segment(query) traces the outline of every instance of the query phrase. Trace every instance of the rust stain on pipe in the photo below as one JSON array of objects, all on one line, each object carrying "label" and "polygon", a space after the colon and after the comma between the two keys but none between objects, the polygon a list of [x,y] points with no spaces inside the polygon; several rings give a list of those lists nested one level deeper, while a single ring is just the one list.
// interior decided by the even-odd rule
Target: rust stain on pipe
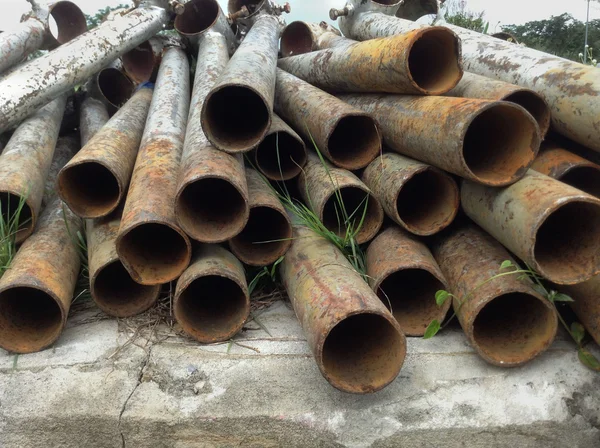
[{"label": "rust stain on pipe", "polygon": [[383,304],[336,247],[306,228],[294,227],[294,240],[281,265],[280,272],[283,283],[319,368],[322,374],[329,383],[341,391],[360,394],[376,392],[395,380],[403,364],[406,352],[406,340],[400,326]]},{"label": "rust stain on pipe", "polygon": [[86,95],[80,106],[80,115],[79,124],[81,144],[82,147],[86,145],[91,138],[108,122],[109,116],[106,105],[99,100]]},{"label": "rust stain on pipe", "polygon": [[461,193],[462,207],[467,215],[516,255],[544,277],[558,284],[573,284],[583,282],[600,272],[600,200],[570,186],[530,169],[521,180],[511,186],[501,189],[488,187],[467,181],[463,182]]},{"label": "rust stain on pipe", "polygon": [[362,94],[346,94],[338,97],[350,104],[372,114],[379,124],[386,145],[394,151],[480,183],[496,187],[508,185],[523,177],[538,153],[540,142],[539,129],[533,117],[523,108],[512,103],[460,98]]},{"label": "rust stain on pipe", "polygon": [[144,42],[135,48],[123,54],[121,57],[123,69],[129,78],[136,84],[155,80],[161,63],[164,44],[160,37],[154,37]]},{"label": "rust stain on pipe", "polygon": [[559,287],[561,292],[568,294],[575,301],[568,304],[575,313],[579,320],[590,334],[596,343],[600,345],[600,274],[580,284],[566,286],[564,285]]},{"label": "rust stain on pipe", "polygon": [[412,233],[423,236],[435,234],[445,228],[454,220],[459,208],[459,190],[453,178],[441,170],[398,154],[386,153],[374,160],[363,173],[362,180],[373,193],[381,203],[387,215],[406,230]]},{"label": "rust stain on pipe", "polygon": [[78,216],[85,218],[96,218],[106,216],[116,209],[126,192],[133,169],[152,95],[152,88],[141,88],[132,97],[78,153],[61,171],[58,181],[58,192],[61,197]]},{"label": "rust stain on pipe", "polygon": [[232,54],[235,46],[235,37],[230,25],[217,0],[192,0],[185,3],[183,14],[177,16],[174,22],[174,27],[178,33],[184,36],[195,45],[197,45],[202,36],[208,32],[216,32],[224,36],[229,46],[229,53]]},{"label": "rust stain on pipe", "polygon": [[507,275],[493,280],[478,288],[481,283],[500,273],[500,265],[505,260],[511,260],[513,264],[517,264],[500,244],[484,232],[472,225],[452,229],[435,243],[432,251],[448,283],[451,293],[462,299],[473,293],[462,305],[455,298],[453,304],[461,325],[469,341],[483,359],[492,364],[505,367],[511,367],[521,365],[529,361],[547,349],[554,339],[557,329],[557,317],[554,307],[533,289],[533,283],[529,278],[519,279],[517,275]]},{"label": "rust stain on pipe", "polygon": [[286,26],[281,35],[280,46],[280,50],[283,57],[287,57],[306,53],[322,49],[319,44],[322,38],[330,33],[336,36],[342,35],[336,28],[323,21],[318,24],[300,21],[295,21]]},{"label": "rust stain on pipe", "polygon": [[450,306],[449,300],[442,307],[438,307],[435,300],[435,295],[438,290],[447,289],[446,281],[430,251],[424,244],[408,233],[393,225],[381,233],[370,243],[366,253],[367,273],[370,285],[386,307],[390,310],[404,332],[408,336],[423,336],[427,327],[432,320],[436,319],[441,323],[444,319]]},{"label": "rust stain on pipe", "polygon": [[352,106],[282,70],[278,68],[277,75],[275,106],[275,111],[298,131],[309,142],[313,141],[321,153],[335,165],[350,170],[354,170],[366,167],[381,151],[381,138],[376,121],[368,114]]},{"label": "rust stain on pipe", "polygon": [[249,295],[243,266],[230,252],[216,245],[201,244],[196,251],[192,262],[177,282],[174,301],[174,313],[175,317],[186,333],[195,339],[203,343],[211,343],[225,341],[234,336],[242,327],[249,315],[250,306]]}]

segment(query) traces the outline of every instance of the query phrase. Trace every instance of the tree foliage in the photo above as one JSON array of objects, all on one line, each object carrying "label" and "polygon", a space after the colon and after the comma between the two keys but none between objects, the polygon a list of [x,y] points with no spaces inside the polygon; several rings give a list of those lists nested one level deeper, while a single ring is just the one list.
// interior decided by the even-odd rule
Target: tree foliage
[{"label": "tree foliage", "polygon": [[107,7],[100,9],[93,15],[85,15],[88,27],[88,29],[92,29],[96,27],[104,21],[112,11],[123,9],[127,9],[131,7],[131,5],[125,4],[120,4],[115,7]]},{"label": "tree foliage", "polygon": [[445,8],[444,16],[444,20],[448,23],[465,28],[484,33],[487,32],[488,23],[483,19],[484,15],[484,11],[479,12],[475,12],[468,9],[466,0],[448,0],[443,4]]}]

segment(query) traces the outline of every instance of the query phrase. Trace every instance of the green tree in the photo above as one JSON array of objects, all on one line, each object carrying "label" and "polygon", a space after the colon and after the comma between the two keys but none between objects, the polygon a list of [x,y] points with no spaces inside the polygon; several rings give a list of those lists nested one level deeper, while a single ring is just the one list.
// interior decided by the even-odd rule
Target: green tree
[{"label": "green tree", "polygon": [[96,27],[104,21],[111,12],[116,10],[123,9],[128,9],[132,6],[128,4],[120,4],[115,7],[107,7],[100,9],[93,15],[85,15],[88,27],[88,29],[92,29]]},{"label": "green tree", "polygon": [[448,0],[442,4],[445,8],[444,17],[445,21],[451,24],[483,33],[487,33],[488,23],[483,20],[484,11],[479,12],[475,12],[468,9],[466,0]]}]

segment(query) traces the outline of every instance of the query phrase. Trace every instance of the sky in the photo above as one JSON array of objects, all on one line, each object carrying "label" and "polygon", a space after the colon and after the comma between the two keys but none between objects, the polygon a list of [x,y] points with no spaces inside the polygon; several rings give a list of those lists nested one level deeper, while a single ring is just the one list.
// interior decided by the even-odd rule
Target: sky
[{"label": "sky", "polygon": [[[559,15],[565,12],[571,13],[575,18],[585,21],[587,0],[466,0],[468,8],[474,11],[485,11],[485,20],[490,22],[490,31],[497,31],[499,24],[520,24],[528,21],[544,19],[554,15]],[[333,7],[339,8],[343,7],[345,0],[288,0],[292,7],[292,12],[285,17],[288,23],[295,20],[302,20],[316,22],[323,20],[328,20],[328,10]],[[30,10],[30,5],[24,0],[0,0],[0,30],[6,30],[18,23],[22,14]],[[86,14],[92,14],[106,6],[115,6],[121,3],[128,3],[128,0],[73,0]],[[600,19],[600,3],[596,0],[591,2],[590,19]],[[227,0],[219,0],[222,6],[226,9]],[[286,0],[280,0],[280,4]]]}]

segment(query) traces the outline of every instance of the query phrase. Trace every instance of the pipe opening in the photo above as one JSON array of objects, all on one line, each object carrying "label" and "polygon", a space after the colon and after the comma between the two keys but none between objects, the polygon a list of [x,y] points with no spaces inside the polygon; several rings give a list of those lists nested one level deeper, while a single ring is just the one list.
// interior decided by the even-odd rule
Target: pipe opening
[{"label": "pipe opening", "polygon": [[118,317],[127,317],[135,315],[147,310],[157,301],[160,290],[160,286],[149,286],[136,283],[131,277],[120,261],[116,260],[102,268],[97,274],[93,280],[91,287],[94,300],[103,311],[110,315]]},{"label": "pipe opening", "polygon": [[262,7],[266,0],[228,0],[228,10],[229,14],[237,13],[243,6],[247,7],[251,15]]},{"label": "pipe opening", "polygon": [[120,188],[117,180],[110,170],[96,162],[85,162],[80,164],[68,166],[59,174],[59,190],[63,199],[77,215],[88,218],[105,216],[117,207],[120,201]]},{"label": "pipe opening", "polygon": [[509,104],[497,103],[484,110],[471,122],[464,138],[463,147],[463,156],[467,166],[480,182],[493,186],[501,186],[510,184],[522,177],[533,161],[539,148],[539,135],[534,122],[518,108]]},{"label": "pipe opening", "polygon": [[327,144],[329,155],[336,165],[349,170],[354,170],[366,167],[381,152],[381,138],[375,122],[371,117],[362,115],[353,116],[351,115],[346,115],[339,120],[328,140]]},{"label": "pipe opening", "polygon": [[517,364],[525,362],[533,358],[547,347],[553,339],[556,331],[556,318],[552,309],[536,297],[528,294],[515,292],[498,296],[482,308],[477,315],[473,324],[473,338],[479,349],[490,359],[499,364],[504,363]]},{"label": "pipe opening", "polygon": [[447,29],[433,28],[423,32],[411,47],[408,62],[410,74],[413,80],[420,89],[429,94],[438,95],[445,93],[455,87],[462,77],[463,73],[458,55],[460,54],[460,42],[454,33]]},{"label": "pipe opening", "polygon": [[54,342],[59,336],[63,327],[63,317],[61,308],[49,294],[37,289],[22,286],[7,289],[0,294],[0,345],[8,351],[20,353],[27,353],[41,350]]},{"label": "pipe opening", "polygon": [[282,56],[285,57],[311,52],[315,44],[312,31],[304,22],[293,22],[287,26],[282,33],[281,37],[280,46]]},{"label": "pipe opening", "polygon": [[260,142],[268,130],[270,123],[270,114],[269,109],[261,97],[255,92],[247,88],[238,86],[226,86],[208,95],[205,106],[205,114],[206,120],[204,130],[218,147],[234,152],[242,152],[250,150]]},{"label": "pipe opening", "polygon": [[[373,238],[381,226],[384,218],[382,209],[377,200],[370,194],[357,187],[349,186],[339,188],[339,194],[344,208],[340,207],[338,196],[333,192],[323,207],[322,216],[322,221],[326,228],[334,232],[343,237],[348,231],[350,226],[355,233],[364,213],[364,220],[356,235],[357,242],[361,244]],[[348,223],[346,218],[350,218]]]},{"label": "pipe opening", "polygon": [[257,166],[266,177],[272,180],[288,180],[293,178],[300,174],[302,167],[306,164],[307,158],[306,150],[303,143],[286,132],[277,132],[266,136],[257,148],[255,157]]},{"label": "pipe opening", "polygon": [[276,261],[280,256],[284,255],[291,243],[292,233],[292,229],[288,220],[278,210],[264,206],[251,208],[249,219],[242,232],[230,240],[231,249],[240,260],[247,264],[257,266],[266,266]]},{"label": "pipe opening", "polygon": [[179,232],[167,225],[159,223],[144,223],[128,230],[117,242],[119,257],[125,266],[134,273],[133,277],[142,284],[162,284],[173,280],[180,276],[189,264],[191,253],[185,239]]},{"label": "pipe opening", "polygon": [[437,14],[439,10],[437,0],[405,0],[398,10],[395,16],[405,19],[415,21],[423,16],[431,14]]},{"label": "pipe opening", "polygon": [[234,281],[228,278],[217,275],[208,275],[193,280],[181,293],[175,302],[175,313],[179,322],[187,333],[201,342],[210,342],[228,339],[238,331],[246,320],[249,310],[249,302],[243,289]]},{"label": "pipe opening", "polygon": [[201,33],[205,31],[215,23],[220,13],[220,8],[218,4],[215,0],[193,0],[185,4],[183,14],[177,16],[174,22],[175,29],[180,33],[186,35],[193,35]]},{"label": "pipe opening", "polygon": [[580,190],[592,195],[600,198],[600,171],[599,169],[587,166],[583,166],[579,167],[574,167],[562,176],[559,180]]},{"label": "pipe opening", "polygon": [[331,329],[324,342],[322,352],[323,369],[333,385],[348,392],[368,392],[380,389],[393,381],[399,372],[404,360],[405,342],[402,334],[384,317],[374,314],[357,314],[344,319]]},{"label": "pipe opening", "polygon": [[33,221],[33,211],[23,197],[4,191],[0,191],[0,205],[1,217],[7,229],[13,233],[16,229],[15,241],[18,242],[22,241],[33,232],[33,228],[35,224]]},{"label": "pipe opening", "polygon": [[381,283],[377,291],[378,296],[382,302],[392,313],[406,335],[417,336],[423,335],[427,327],[432,320],[437,319],[441,322],[446,314],[443,308],[437,306],[435,299],[435,293],[439,290],[445,289],[444,285],[428,271],[421,269],[405,269],[395,272],[386,277]]},{"label": "pipe opening", "polygon": [[99,73],[97,81],[99,90],[105,99],[112,105],[119,108],[128,101],[132,94],[134,89],[134,85],[124,73],[115,68],[111,67],[104,69]]},{"label": "pipe opening", "polygon": [[207,242],[220,242],[232,238],[242,230],[247,220],[248,214],[248,206],[244,197],[231,183],[223,179],[215,178],[205,178],[187,185],[182,192],[177,202],[178,219],[181,226],[191,237],[197,240]]},{"label": "pipe opening", "polygon": [[397,0],[371,0],[372,2],[377,4],[389,6],[398,4],[401,1]]},{"label": "pipe opening", "polygon": [[78,6],[71,2],[67,1],[61,1],[54,4],[50,10],[50,16],[55,23],[49,27],[52,35],[59,44],[63,44],[86,32],[87,30],[87,24],[85,16]]},{"label": "pipe opening", "polygon": [[535,244],[534,255],[543,276],[558,283],[562,280],[577,279],[586,276],[581,281],[585,280],[597,273],[600,268],[600,253],[597,249],[600,245],[600,208],[597,204],[582,202],[572,202],[564,205],[547,217],[537,232]]},{"label": "pipe opening", "polygon": [[550,109],[544,100],[534,92],[524,91],[520,91],[506,97],[504,100],[520,105],[524,108],[531,114],[538,124],[540,131],[542,137],[546,135],[550,125],[551,115]]},{"label": "pipe opening", "polygon": [[453,179],[440,172],[427,169],[416,174],[405,183],[398,193],[396,206],[399,217],[410,231],[419,235],[430,235],[439,231],[448,226],[453,220],[458,210],[459,194],[457,186]]},{"label": "pipe opening", "polygon": [[134,82],[140,83],[151,80],[151,79],[158,64],[157,58],[150,42],[147,41],[142,43],[137,47],[122,55],[121,58],[123,68]]}]

